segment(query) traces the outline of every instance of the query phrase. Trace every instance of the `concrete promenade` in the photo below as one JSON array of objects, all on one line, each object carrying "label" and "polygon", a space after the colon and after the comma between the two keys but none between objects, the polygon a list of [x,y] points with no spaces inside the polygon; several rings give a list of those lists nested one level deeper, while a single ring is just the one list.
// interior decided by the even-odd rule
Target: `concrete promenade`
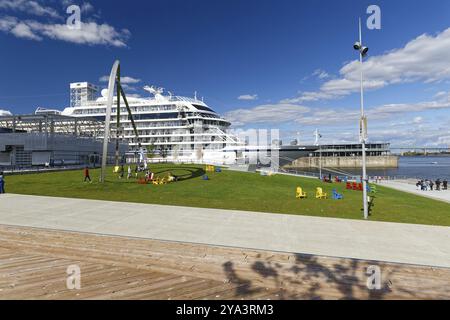
[{"label": "concrete promenade", "polygon": [[450,227],[443,227],[314,217],[209,209],[89,200],[6,194],[0,196],[0,224],[72,231],[90,233],[196,243],[244,248],[362,259],[444,267],[450,268]]},{"label": "concrete promenade", "polygon": [[380,184],[380,185],[392,188],[401,191],[411,193],[417,195],[434,199],[450,203],[450,190],[446,190],[436,191],[437,190],[429,191],[425,191],[417,190],[415,183],[418,181],[408,180],[394,180],[390,181],[386,181]]}]

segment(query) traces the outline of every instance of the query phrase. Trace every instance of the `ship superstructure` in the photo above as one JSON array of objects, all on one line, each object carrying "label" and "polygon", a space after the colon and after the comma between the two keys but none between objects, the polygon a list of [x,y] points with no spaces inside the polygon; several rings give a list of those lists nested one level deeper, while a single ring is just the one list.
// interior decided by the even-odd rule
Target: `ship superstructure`
[{"label": "ship superstructure", "polygon": [[[135,136],[131,123],[123,102],[121,104],[121,128],[116,127],[116,106],[112,109],[111,127],[113,131],[119,130],[119,137],[129,144],[131,152],[138,151],[140,144],[148,150],[161,154],[168,158],[204,159],[213,158],[223,158],[227,154],[222,152],[225,147],[239,144],[238,138],[226,132],[231,124],[218,114],[203,101],[198,99],[173,95],[169,92],[166,96],[162,88],[147,86],[143,88],[153,96],[148,98],[136,97],[128,97],[128,101],[139,135],[139,142]],[[107,98],[107,89],[102,90],[101,96],[97,98],[98,87],[86,82],[70,84],[71,96],[70,106],[64,110],[62,114],[76,117],[91,118],[101,121],[105,120]],[[115,96],[113,106],[117,104]],[[216,159],[220,162],[224,159]],[[111,136],[116,136],[115,132]]]}]

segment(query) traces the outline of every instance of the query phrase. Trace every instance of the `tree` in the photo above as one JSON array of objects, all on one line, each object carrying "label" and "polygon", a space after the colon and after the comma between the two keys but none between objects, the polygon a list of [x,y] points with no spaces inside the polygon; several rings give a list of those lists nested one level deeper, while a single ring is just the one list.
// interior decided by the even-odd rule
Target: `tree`
[{"label": "tree", "polygon": [[168,151],[166,147],[162,147],[160,151],[161,156],[162,158],[166,158],[168,154]]},{"label": "tree", "polygon": [[148,158],[152,158],[154,156],[155,146],[153,143],[152,144],[147,146],[146,149],[147,147],[147,156]]}]

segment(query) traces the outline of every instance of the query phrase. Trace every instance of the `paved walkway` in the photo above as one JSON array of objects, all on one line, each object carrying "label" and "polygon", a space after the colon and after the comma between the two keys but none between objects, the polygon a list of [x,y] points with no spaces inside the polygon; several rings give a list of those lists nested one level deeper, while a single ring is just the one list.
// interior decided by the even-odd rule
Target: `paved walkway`
[{"label": "paved walkway", "polygon": [[327,218],[209,209],[101,201],[6,194],[0,196],[0,224],[34,227],[103,234],[227,246],[266,250],[352,258],[446,267],[450,267],[450,227],[443,227]]},{"label": "paved walkway", "polygon": [[431,198],[437,200],[448,202],[450,203],[450,190],[435,191],[425,191],[417,190],[416,184],[415,186],[416,181],[407,180],[397,181],[388,181],[384,182],[380,185],[388,187],[402,191],[415,194],[421,196]]}]

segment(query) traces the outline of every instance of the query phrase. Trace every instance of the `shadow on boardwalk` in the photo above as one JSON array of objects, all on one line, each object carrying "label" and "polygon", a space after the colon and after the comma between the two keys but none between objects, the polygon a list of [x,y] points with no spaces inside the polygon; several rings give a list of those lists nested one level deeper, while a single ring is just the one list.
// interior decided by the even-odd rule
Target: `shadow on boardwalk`
[{"label": "shadow on boardwalk", "polygon": [[[352,259],[333,259],[301,254],[294,254],[295,260],[288,263],[282,263],[265,259],[256,259],[250,266],[252,272],[244,275],[238,275],[238,271],[233,262],[229,261],[223,264],[223,270],[229,282],[236,285],[236,297],[242,297],[257,294],[263,290],[261,284],[274,288],[278,291],[277,299],[306,299],[310,300],[335,299],[351,300],[356,299],[392,299],[401,298],[418,299],[422,297],[417,294],[421,289],[413,290],[407,278],[405,283],[395,280],[395,274],[403,273],[405,267],[399,265],[397,269],[393,264],[386,267],[382,264]],[[381,289],[369,289],[367,283],[368,279],[372,273],[368,273],[367,269],[369,265],[379,266],[381,270]]]}]

